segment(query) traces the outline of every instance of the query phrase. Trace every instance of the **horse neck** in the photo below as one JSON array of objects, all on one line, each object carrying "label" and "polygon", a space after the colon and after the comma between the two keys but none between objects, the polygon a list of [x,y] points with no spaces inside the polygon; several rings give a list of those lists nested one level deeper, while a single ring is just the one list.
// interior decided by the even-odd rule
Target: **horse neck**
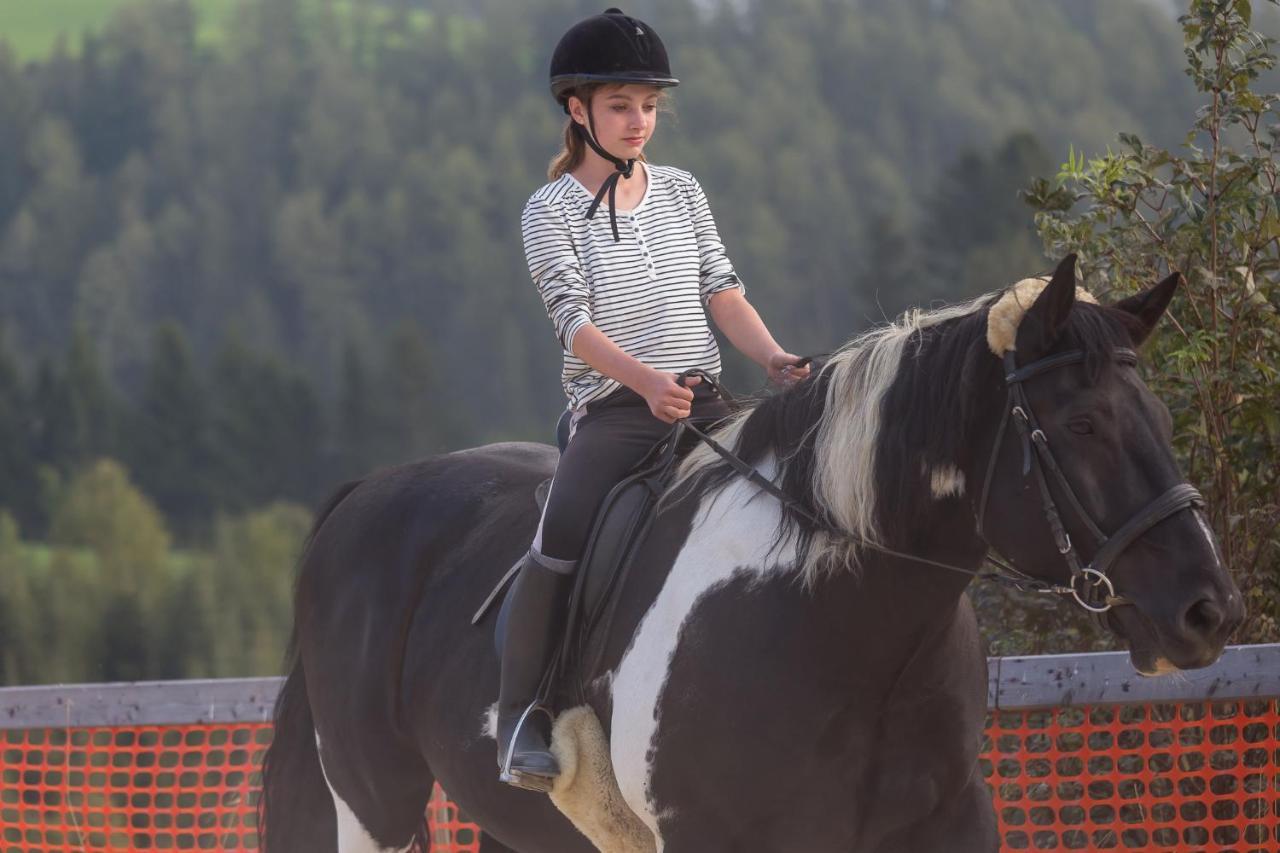
[{"label": "horse neck", "polygon": [[[811,628],[829,649],[846,649],[849,660],[843,664],[855,681],[854,692],[868,690],[888,705],[907,700],[919,689],[940,692],[955,666],[973,667],[975,634],[971,614],[967,612],[963,594],[972,577],[909,560],[868,552],[858,571],[838,571],[821,580],[813,591]],[[950,501],[920,525],[937,533],[928,543],[916,542],[908,553],[977,571],[985,548],[972,536],[973,520],[964,501]]]},{"label": "horse neck", "polygon": [[[930,471],[912,493],[897,496],[902,502],[893,512],[910,514],[910,523],[899,527],[885,545],[901,553],[952,566],[948,569],[913,560],[868,552],[857,584],[843,587],[844,609],[875,618],[883,648],[893,650],[885,663],[899,678],[906,667],[949,661],[959,650],[946,644],[972,634],[972,616],[967,616],[968,628],[956,627],[966,605],[962,596],[983,563],[988,547],[978,531],[977,512],[987,462],[1004,399],[993,380],[981,382],[976,408],[985,415],[976,423],[971,423],[957,444],[960,450],[950,464],[950,471],[960,473],[958,489],[954,480],[936,487]],[[927,458],[923,448],[907,451],[907,457]]]},{"label": "horse neck", "polygon": [[968,502],[962,499],[947,499],[934,502],[929,512],[917,517],[915,528],[920,534],[904,541],[888,543],[896,550],[904,554],[949,565],[953,569],[946,569],[909,558],[867,553],[861,572],[861,581],[882,605],[902,614],[897,626],[908,632],[948,619],[982,562],[987,547],[976,534],[974,518]]}]

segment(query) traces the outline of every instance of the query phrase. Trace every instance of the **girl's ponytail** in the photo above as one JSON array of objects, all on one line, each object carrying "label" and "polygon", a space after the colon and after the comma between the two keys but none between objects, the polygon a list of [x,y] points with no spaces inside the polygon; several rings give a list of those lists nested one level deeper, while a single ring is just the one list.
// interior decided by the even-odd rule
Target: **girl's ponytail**
[{"label": "girl's ponytail", "polygon": [[575,122],[572,117],[567,117],[563,130],[563,146],[561,150],[551,161],[548,167],[548,181],[555,181],[581,164],[585,158],[586,144],[574,127]]}]

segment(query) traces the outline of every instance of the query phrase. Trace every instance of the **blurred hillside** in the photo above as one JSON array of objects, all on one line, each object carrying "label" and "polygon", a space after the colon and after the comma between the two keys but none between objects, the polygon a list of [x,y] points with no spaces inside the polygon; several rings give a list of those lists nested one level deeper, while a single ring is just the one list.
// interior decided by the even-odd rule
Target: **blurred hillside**
[{"label": "blurred hillside", "polygon": [[[144,392],[152,335],[167,320],[177,325],[199,367],[208,368],[231,340],[291,365],[330,409],[340,395],[346,353],[371,366],[388,331],[401,321],[418,324],[465,429],[411,452],[511,435],[535,436],[559,406],[554,341],[523,267],[516,221],[556,145],[560,117],[545,93],[544,68],[557,35],[596,5],[566,0],[393,3],[278,0],[222,8],[217,47],[200,38],[209,3],[157,1],[124,7],[100,33],[24,67],[11,52],[0,59],[0,137],[11,156],[0,166],[0,317],[11,356],[29,378],[41,359],[63,360],[78,323],[92,343],[110,387],[135,403]],[[651,151],[654,159],[692,169],[708,190],[723,233],[753,297],[790,347],[820,351],[910,303],[993,288],[1042,264],[1013,191],[1060,161],[1069,145],[1099,149],[1122,127],[1159,141],[1173,138],[1192,103],[1180,67],[1180,40],[1171,19],[1145,3],[1092,0],[935,0],[705,4],[662,0],[634,5],[664,33],[684,83]],[[736,384],[753,385],[756,375],[734,370]],[[421,387],[426,399],[445,392],[440,385]]]},{"label": "blurred hillside", "polygon": [[[85,512],[115,530],[150,524],[154,551],[129,571],[148,571],[158,598],[121,598],[116,612],[49,614],[46,626],[84,622],[77,648],[113,648],[92,625],[150,625],[141,649],[111,654],[113,673],[248,674],[275,653],[288,583],[287,543],[300,539],[300,517],[343,478],[428,454],[502,438],[547,439],[562,403],[557,342],[524,267],[518,216],[556,150],[563,118],[545,90],[548,55],[563,30],[606,4],[576,0],[43,0],[0,7],[0,371],[0,562],[32,569],[10,574],[0,605],[0,681],[49,676],[50,663],[22,663],[12,637],[30,636],[16,601],[41,600],[43,588],[82,589],[85,603],[118,586],[108,545],[95,544]],[[1048,266],[1018,190],[1055,171],[1069,149],[1101,151],[1123,130],[1176,146],[1197,103],[1183,69],[1181,36],[1170,9],[1144,0],[636,0],[624,7],[660,30],[682,83],[649,151],[651,159],[694,171],[707,191],[724,239],[755,303],[784,345],[798,352],[824,352],[901,308],[988,291]],[[215,604],[253,595],[245,566],[275,577],[253,615],[253,649],[200,651],[218,631]],[[763,382],[757,369],[728,354],[728,387],[749,392]],[[136,491],[127,521],[106,522],[121,495]],[[186,622],[202,635],[177,642]]]},{"label": "blurred hillside", "polygon": [[[43,466],[67,477],[96,455],[120,458],[183,532],[201,527],[215,509],[242,510],[277,497],[313,502],[335,481],[383,464],[498,438],[544,438],[561,405],[555,338],[524,267],[518,221],[523,202],[542,181],[563,120],[545,92],[545,67],[557,36],[596,5],[574,0],[252,1],[220,6],[216,44],[203,37],[209,2],[146,0],[122,6],[102,30],[26,64],[0,46],[0,146],[14,154],[0,161],[0,411],[8,412],[11,476],[0,479],[0,498],[30,534],[41,535],[48,516],[33,487]],[[1105,0],[929,0],[761,3],[648,0],[631,9],[660,27],[683,82],[649,152],[654,160],[691,169],[706,187],[726,242],[756,304],[788,348],[822,352],[908,305],[988,291],[1045,266],[1018,188],[1056,168],[1070,145],[1097,151],[1122,129],[1170,142],[1193,108],[1175,22],[1148,3]],[[754,389],[762,378],[731,354],[730,387]]]}]

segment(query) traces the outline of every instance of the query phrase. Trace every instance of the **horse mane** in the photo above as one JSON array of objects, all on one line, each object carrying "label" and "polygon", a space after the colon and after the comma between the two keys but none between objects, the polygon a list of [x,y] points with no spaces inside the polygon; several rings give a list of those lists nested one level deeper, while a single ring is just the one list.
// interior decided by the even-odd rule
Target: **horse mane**
[{"label": "horse mane", "polygon": [[[891,323],[872,328],[844,345],[809,379],[748,404],[716,428],[715,438],[753,466],[774,466],[773,478],[784,491],[826,526],[849,534],[835,537],[794,511],[785,511],[774,548],[795,539],[799,579],[810,587],[832,570],[859,570],[864,550],[859,540],[902,549],[920,535],[918,520],[933,501],[962,498],[964,486],[960,465],[969,452],[963,445],[979,412],[973,404],[983,380],[998,381],[1000,366],[987,344],[987,313],[1004,291],[929,311],[910,310]],[[1093,382],[1116,346],[1130,346],[1131,317],[1123,312],[1077,301],[1063,343],[1086,352],[1086,367]],[[736,473],[710,448],[700,444],[683,462],[667,494],[672,499],[699,487],[710,489],[730,481]]]}]

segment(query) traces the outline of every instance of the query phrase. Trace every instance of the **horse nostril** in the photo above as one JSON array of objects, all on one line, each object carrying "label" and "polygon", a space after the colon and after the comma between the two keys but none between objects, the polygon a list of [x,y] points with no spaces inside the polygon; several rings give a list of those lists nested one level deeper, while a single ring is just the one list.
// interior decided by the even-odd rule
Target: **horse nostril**
[{"label": "horse nostril", "polygon": [[1209,637],[1214,636],[1225,620],[1225,612],[1220,606],[1208,599],[1202,599],[1189,606],[1184,615],[1184,623],[1189,630],[1199,635]]}]

